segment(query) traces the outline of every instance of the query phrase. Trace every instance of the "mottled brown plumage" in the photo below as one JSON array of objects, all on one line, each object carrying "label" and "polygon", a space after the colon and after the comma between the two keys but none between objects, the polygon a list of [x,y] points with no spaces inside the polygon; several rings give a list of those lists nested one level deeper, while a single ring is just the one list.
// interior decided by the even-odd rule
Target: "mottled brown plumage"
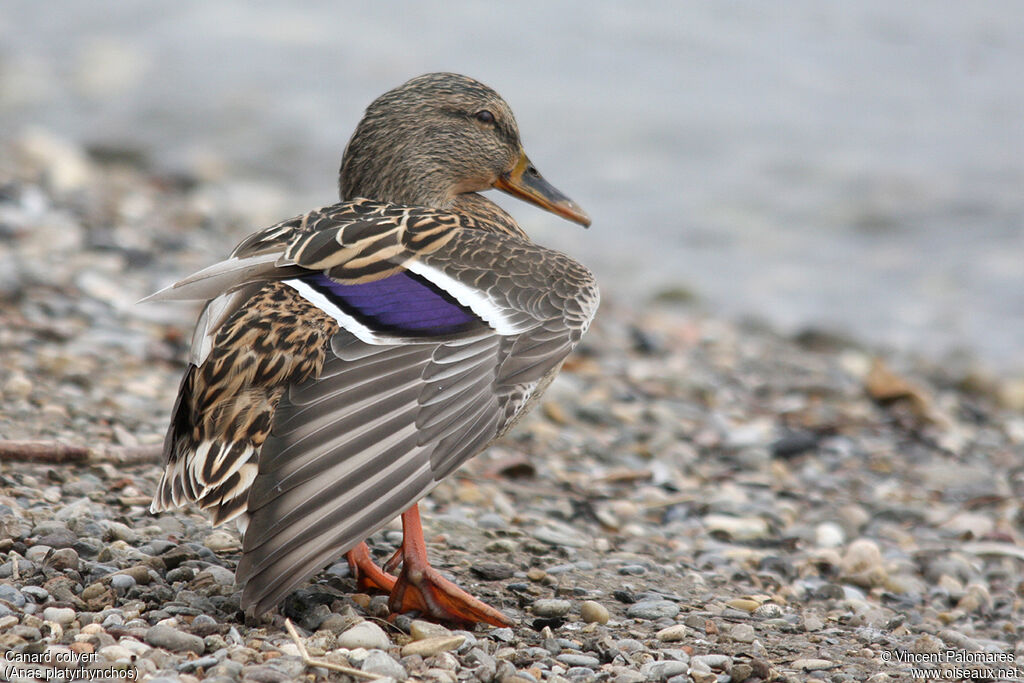
[{"label": "mottled brown plumage", "polygon": [[334,557],[349,550],[401,511],[407,525],[403,572],[397,579],[369,564],[368,554],[350,553],[350,561],[373,585],[392,591],[392,608],[421,610],[436,618],[507,624],[507,618],[449,584],[427,564],[414,503],[443,478],[510,428],[536,401],[588,327],[598,304],[598,290],[588,270],[565,255],[534,245],[506,212],[476,192],[495,187],[586,225],[590,221],[577,206],[544,181],[523,153],[512,111],[494,91],[462,75],[428,74],[404,84],[372,103],[346,149],[340,172],[341,203],[318,209],[262,230],[243,241],[228,259],[175,284],[152,298],[208,300],[193,338],[190,367],[182,383],[165,444],[166,468],[151,509],[160,511],[194,501],[219,523],[236,518],[245,529],[242,557],[235,576],[245,586],[242,605],[262,613]]}]

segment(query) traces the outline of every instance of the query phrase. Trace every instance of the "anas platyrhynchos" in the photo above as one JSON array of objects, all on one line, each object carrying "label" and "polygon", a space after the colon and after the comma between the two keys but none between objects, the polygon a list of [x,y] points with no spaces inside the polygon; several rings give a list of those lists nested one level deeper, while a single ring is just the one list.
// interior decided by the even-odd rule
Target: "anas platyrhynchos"
[{"label": "anas platyrhynchos", "polygon": [[[588,215],[543,179],[524,153],[513,112],[495,91],[464,75],[439,73],[420,75],[371,103],[347,146],[340,169],[340,201],[257,232],[239,244],[230,257],[153,295],[150,300],[207,300],[193,336],[189,367],[181,384],[164,447],[166,466],[151,508],[154,513],[193,502],[210,513],[215,524],[236,520],[243,531],[243,552],[236,571],[244,609],[260,615],[339,554],[345,553],[361,585],[389,591],[391,611],[416,610],[440,620],[508,625],[509,618],[449,582],[428,564],[416,502],[441,480],[504,433],[537,401],[589,326],[600,298],[592,273],[567,256],[532,243],[508,213],[478,193],[495,187],[587,227]],[[400,549],[382,569],[374,564],[363,540],[401,512],[404,536]]]}]

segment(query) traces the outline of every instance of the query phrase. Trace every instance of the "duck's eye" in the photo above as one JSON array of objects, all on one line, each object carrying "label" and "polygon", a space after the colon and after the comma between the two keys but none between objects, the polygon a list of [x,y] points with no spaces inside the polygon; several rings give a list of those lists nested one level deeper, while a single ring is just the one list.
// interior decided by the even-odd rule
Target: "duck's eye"
[{"label": "duck's eye", "polygon": [[482,123],[490,125],[495,123],[495,118],[492,112],[486,109],[479,111],[475,114],[475,118]]}]

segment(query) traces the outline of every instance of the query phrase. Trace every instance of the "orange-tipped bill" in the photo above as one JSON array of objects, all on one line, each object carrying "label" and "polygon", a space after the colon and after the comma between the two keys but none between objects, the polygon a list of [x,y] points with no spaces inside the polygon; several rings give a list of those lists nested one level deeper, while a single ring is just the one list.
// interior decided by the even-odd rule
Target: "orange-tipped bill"
[{"label": "orange-tipped bill", "polygon": [[589,216],[578,205],[555,188],[545,180],[532,164],[524,152],[521,153],[518,163],[511,171],[501,175],[495,183],[494,187],[526,201],[588,228],[591,222]]}]

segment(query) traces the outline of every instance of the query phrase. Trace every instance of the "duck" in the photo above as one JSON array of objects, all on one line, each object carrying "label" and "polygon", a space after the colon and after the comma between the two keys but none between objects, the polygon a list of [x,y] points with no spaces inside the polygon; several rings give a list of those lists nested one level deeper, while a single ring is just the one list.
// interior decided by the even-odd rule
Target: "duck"
[{"label": "duck", "polygon": [[[369,105],[345,149],[339,172],[340,202],[299,215],[248,236],[226,258],[148,297],[145,301],[204,301],[163,446],[164,467],[150,509],[155,514],[192,504],[209,514],[214,526],[234,521],[243,535],[235,577],[246,614],[260,617],[338,557],[345,556],[360,589],[386,591],[391,613],[416,612],[434,621],[509,626],[513,620],[450,581],[429,563],[417,501],[510,429],[536,404],[592,322],[601,298],[592,272],[566,254],[533,243],[507,211],[480,193],[494,188],[588,228],[589,215],[542,177],[525,153],[512,109],[493,89],[468,76],[430,72],[384,93]],[[375,562],[364,540],[400,515],[404,534],[398,550],[381,566]]]}]

